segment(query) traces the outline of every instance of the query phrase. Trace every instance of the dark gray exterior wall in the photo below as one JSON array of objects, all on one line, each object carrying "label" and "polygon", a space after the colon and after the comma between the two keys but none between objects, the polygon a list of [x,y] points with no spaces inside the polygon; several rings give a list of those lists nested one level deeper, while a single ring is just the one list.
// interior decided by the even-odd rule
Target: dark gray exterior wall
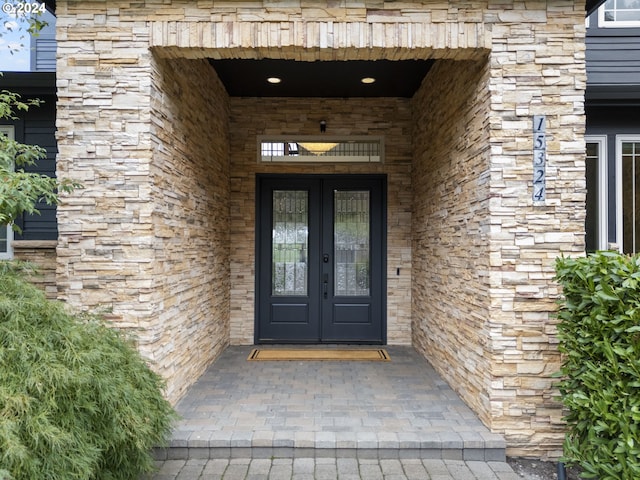
[{"label": "dark gray exterior wall", "polygon": [[[6,73],[0,79],[0,88],[21,94],[22,100],[33,98],[43,100],[43,104],[37,107],[32,107],[26,112],[17,112],[18,120],[0,120],[0,124],[14,126],[15,139],[22,143],[41,146],[47,150],[46,158],[39,160],[36,165],[24,167],[25,171],[55,176],[55,161],[57,150],[55,134],[56,113],[55,74],[13,73]],[[41,204],[37,207],[40,211],[41,215],[25,215],[17,220],[16,224],[22,229],[22,233],[15,233],[15,240],[57,240],[57,233],[56,208],[45,204]]]},{"label": "dark gray exterior wall", "polygon": [[[38,161],[36,165],[29,167],[25,167],[25,171],[31,171],[55,177],[55,160],[57,151],[55,135],[55,96],[39,96],[45,103],[39,107],[31,109],[16,126],[16,138],[26,144],[38,145],[46,149],[47,153],[46,157]],[[57,233],[56,208],[43,203],[37,206],[41,215],[25,215],[17,222],[23,233],[14,235],[16,240],[57,240]]]},{"label": "dark gray exterior wall", "polygon": [[640,28],[600,28],[598,21],[598,11],[589,16],[589,26],[587,30],[586,45],[586,55],[588,86],[614,86],[621,87],[640,84]]},{"label": "dark gray exterior wall", "polygon": [[597,10],[589,18],[586,41],[587,86],[586,97],[586,135],[606,135],[608,199],[608,242],[615,241],[616,231],[615,198],[616,192],[615,175],[616,153],[616,135],[632,134],[636,135],[640,134],[640,59],[640,28],[600,28]]}]

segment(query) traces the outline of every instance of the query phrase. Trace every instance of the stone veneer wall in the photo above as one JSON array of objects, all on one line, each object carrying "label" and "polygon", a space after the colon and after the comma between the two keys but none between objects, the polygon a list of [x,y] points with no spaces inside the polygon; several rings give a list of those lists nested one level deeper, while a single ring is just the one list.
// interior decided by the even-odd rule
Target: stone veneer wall
[{"label": "stone veneer wall", "polygon": [[57,240],[19,240],[12,243],[15,259],[31,262],[37,266],[38,270],[37,274],[30,277],[30,281],[44,291],[48,299],[57,299],[56,268],[57,263],[56,250]]},{"label": "stone veneer wall", "polygon": [[440,61],[436,64],[413,100],[414,119],[413,208],[413,338],[417,349],[423,353],[487,424],[491,424],[490,396],[492,368],[490,352],[491,342],[489,329],[491,297],[489,279],[490,223],[489,178],[490,155],[488,142],[489,94],[487,86],[486,60],[475,62]]},{"label": "stone veneer wall", "polygon": [[[288,98],[231,98],[231,284],[231,341],[236,344],[252,344],[254,339],[255,271],[255,190],[257,173],[356,174],[387,174],[387,230],[387,326],[388,344],[411,344],[411,248],[410,243],[411,221],[411,111],[408,99],[383,98],[364,99]],[[258,163],[257,135],[319,135],[319,122],[324,119],[327,123],[327,135],[349,136],[383,135],[385,140],[385,162],[381,164],[284,164],[271,165]]]},{"label": "stone veneer wall", "polygon": [[[430,279],[446,274],[433,259],[413,262],[416,345],[452,382],[492,429],[506,434],[511,454],[558,455],[561,436],[560,409],[552,399],[550,373],[558,367],[552,314],[558,292],[552,282],[554,258],[561,253],[579,254],[583,251],[584,209],[584,1],[557,0],[530,2],[502,0],[406,2],[375,0],[346,2],[182,0],[104,1],[82,2],[57,0],[59,177],[75,177],[87,187],[70,195],[58,210],[60,235],[57,274],[60,297],[77,306],[111,305],[115,324],[137,330],[141,347],[170,379],[170,397],[177,398],[198,371],[183,372],[179,356],[197,356],[201,344],[164,347],[162,321],[167,292],[158,274],[176,275],[186,285],[184,265],[176,261],[165,270],[156,264],[177,248],[167,238],[157,237],[167,219],[175,219],[167,209],[172,195],[155,185],[163,166],[154,164],[156,157],[164,162],[170,153],[198,164],[203,151],[172,150],[160,135],[160,105],[190,96],[187,86],[195,81],[198,93],[206,90],[201,77],[163,83],[157,72],[178,65],[197,76],[203,65],[162,63],[161,59],[252,58],[280,58],[301,60],[424,59],[464,61],[458,65],[441,64],[438,84],[431,83],[413,110],[436,125],[442,120],[434,112],[452,111],[457,105],[470,116],[477,96],[484,103],[482,130],[476,122],[467,128],[449,114],[449,123],[420,133],[422,140],[415,147],[417,177],[433,166],[446,184],[435,191],[451,210],[451,217],[442,220],[444,211],[427,204],[419,187],[415,200],[414,245],[432,251],[469,285],[456,291],[476,292],[474,314],[457,299],[429,296]],[[547,114],[548,127],[547,203],[538,207],[531,203],[531,115]],[[240,278],[238,258],[245,262],[253,253],[233,251],[231,300],[243,299],[242,305],[231,305],[233,341],[246,341],[250,337],[245,316],[252,283]],[[472,343],[462,344],[457,328],[434,333],[440,319],[424,303],[442,302],[458,325],[481,330],[464,332]],[[231,149],[233,161],[248,162],[245,140],[232,132]],[[452,139],[449,153],[425,154],[429,142],[439,142],[438,136]],[[461,253],[448,261],[437,242],[459,251],[476,249],[467,260]],[[428,246],[416,233],[422,221],[436,229]],[[474,134],[488,132],[478,144],[461,142],[452,133]],[[487,175],[488,184],[473,192],[473,180],[463,175]],[[252,221],[241,218],[247,212],[233,216],[231,227],[252,228]],[[233,99],[229,111],[232,117],[253,102]],[[303,130],[316,134],[317,118],[300,121]],[[236,202],[244,180],[233,176],[231,191]],[[428,336],[440,335],[443,348],[430,348]],[[458,343],[471,352],[448,357]],[[457,89],[467,103],[445,97]],[[468,156],[461,148],[484,149],[485,153]],[[161,86],[174,88],[171,98],[163,98]],[[471,81],[465,94],[456,75]],[[472,218],[471,212],[488,214],[488,221]],[[488,231],[460,233],[461,229],[477,227]],[[192,108],[203,113],[208,107],[202,101]],[[457,194],[469,203],[453,207]],[[188,311],[170,310],[184,318],[195,306]],[[176,234],[180,227],[171,223],[169,231]],[[384,130],[398,127],[389,120]],[[452,361],[456,373],[446,374]],[[185,221],[183,235],[192,230]],[[190,166],[186,172],[202,172]],[[465,221],[453,226],[453,218]]]},{"label": "stone veneer wall", "polygon": [[225,90],[206,60],[158,59],[153,72],[152,114],[154,154],[151,170],[154,210],[153,214],[154,234],[153,290],[149,292],[157,301],[157,327],[153,344],[147,346],[146,352],[153,357],[165,376],[172,379],[173,398],[177,398],[229,344],[230,279],[229,262],[229,167],[228,98]]}]

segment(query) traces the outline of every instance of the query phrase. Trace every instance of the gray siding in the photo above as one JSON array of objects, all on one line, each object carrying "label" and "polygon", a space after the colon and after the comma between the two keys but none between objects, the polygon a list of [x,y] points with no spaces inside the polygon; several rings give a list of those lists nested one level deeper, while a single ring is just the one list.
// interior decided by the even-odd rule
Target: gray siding
[{"label": "gray siding", "polygon": [[[55,177],[57,145],[55,136],[56,100],[55,95],[31,94],[22,93],[23,98],[36,97],[46,102],[38,107],[31,107],[28,112],[19,114],[21,118],[12,122],[2,122],[13,124],[15,129],[15,136],[16,140],[26,144],[38,145],[46,149],[47,153],[46,158],[39,160],[36,165],[24,167],[24,171],[44,174]],[[15,222],[22,230],[22,234],[15,233],[15,240],[57,240],[57,231],[56,208],[43,203],[36,206],[40,211],[41,215],[24,215]],[[5,88],[1,84],[0,88]]]},{"label": "gray siding", "polygon": [[55,39],[56,31],[56,17],[47,11],[41,18],[46,24],[37,34],[31,37],[30,71],[35,72],[55,72],[56,68],[56,52],[57,44]]},{"label": "gray siding", "polygon": [[[55,177],[55,161],[57,150],[55,135],[55,97],[41,97],[46,103],[36,109],[32,109],[32,115],[26,118],[24,124],[24,143],[38,145],[46,149],[47,157],[39,160],[36,165],[25,169],[25,171],[31,171]],[[21,238],[27,240],[50,240],[57,239],[56,207],[43,204],[39,205],[40,215],[28,215],[23,218],[23,233]]]},{"label": "gray siding", "polygon": [[56,68],[56,42],[54,37],[39,37],[33,39],[32,50],[32,62],[31,69],[37,71],[47,71],[54,72]]},{"label": "gray siding", "polygon": [[614,86],[640,85],[640,28],[599,28],[598,23],[598,16],[597,12],[590,16],[590,23],[587,32],[586,44],[587,82],[588,86]]},{"label": "gray siding", "polygon": [[606,36],[587,37],[587,49],[586,53],[588,85],[621,85],[640,84],[640,36],[634,37]]}]

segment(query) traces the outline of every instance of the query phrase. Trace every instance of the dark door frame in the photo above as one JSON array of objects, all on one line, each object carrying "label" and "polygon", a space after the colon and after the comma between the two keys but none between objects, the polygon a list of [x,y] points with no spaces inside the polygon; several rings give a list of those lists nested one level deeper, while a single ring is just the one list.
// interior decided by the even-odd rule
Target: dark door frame
[{"label": "dark door frame", "polygon": [[262,254],[261,233],[265,227],[261,213],[261,180],[275,180],[290,181],[294,179],[311,180],[329,180],[342,181],[375,180],[380,181],[382,203],[381,208],[382,238],[379,239],[382,255],[379,280],[382,294],[380,309],[381,317],[381,342],[365,342],[345,341],[348,343],[387,344],[387,232],[387,174],[256,174],[255,193],[255,285],[254,314],[254,343],[285,343],[286,339],[281,342],[264,340],[260,338],[260,329],[261,273],[260,259]]}]

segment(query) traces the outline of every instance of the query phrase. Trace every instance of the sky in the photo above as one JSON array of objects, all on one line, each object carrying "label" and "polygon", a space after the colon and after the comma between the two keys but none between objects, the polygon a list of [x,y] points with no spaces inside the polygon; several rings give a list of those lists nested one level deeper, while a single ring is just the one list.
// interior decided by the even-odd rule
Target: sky
[{"label": "sky", "polygon": [[[27,26],[26,21],[17,19],[15,15],[6,12],[11,9],[6,5],[14,5],[28,2],[20,2],[5,0],[0,0],[0,72],[5,71],[30,71],[30,49],[31,47],[30,36],[26,30]],[[35,5],[36,2],[32,1],[29,5]],[[51,15],[47,12],[45,16]]]},{"label": "sky", "polygon": [[[0,55],[0,71],[28,71],[30,67],[30,37],[23,27],[13,18],[7,14],[1,11],[0,16]],[[0,0],[0,4],[4,1]],[[24,46],[20,47],[21,43]],[[17,51],[13,50],[20,49]]]}]

